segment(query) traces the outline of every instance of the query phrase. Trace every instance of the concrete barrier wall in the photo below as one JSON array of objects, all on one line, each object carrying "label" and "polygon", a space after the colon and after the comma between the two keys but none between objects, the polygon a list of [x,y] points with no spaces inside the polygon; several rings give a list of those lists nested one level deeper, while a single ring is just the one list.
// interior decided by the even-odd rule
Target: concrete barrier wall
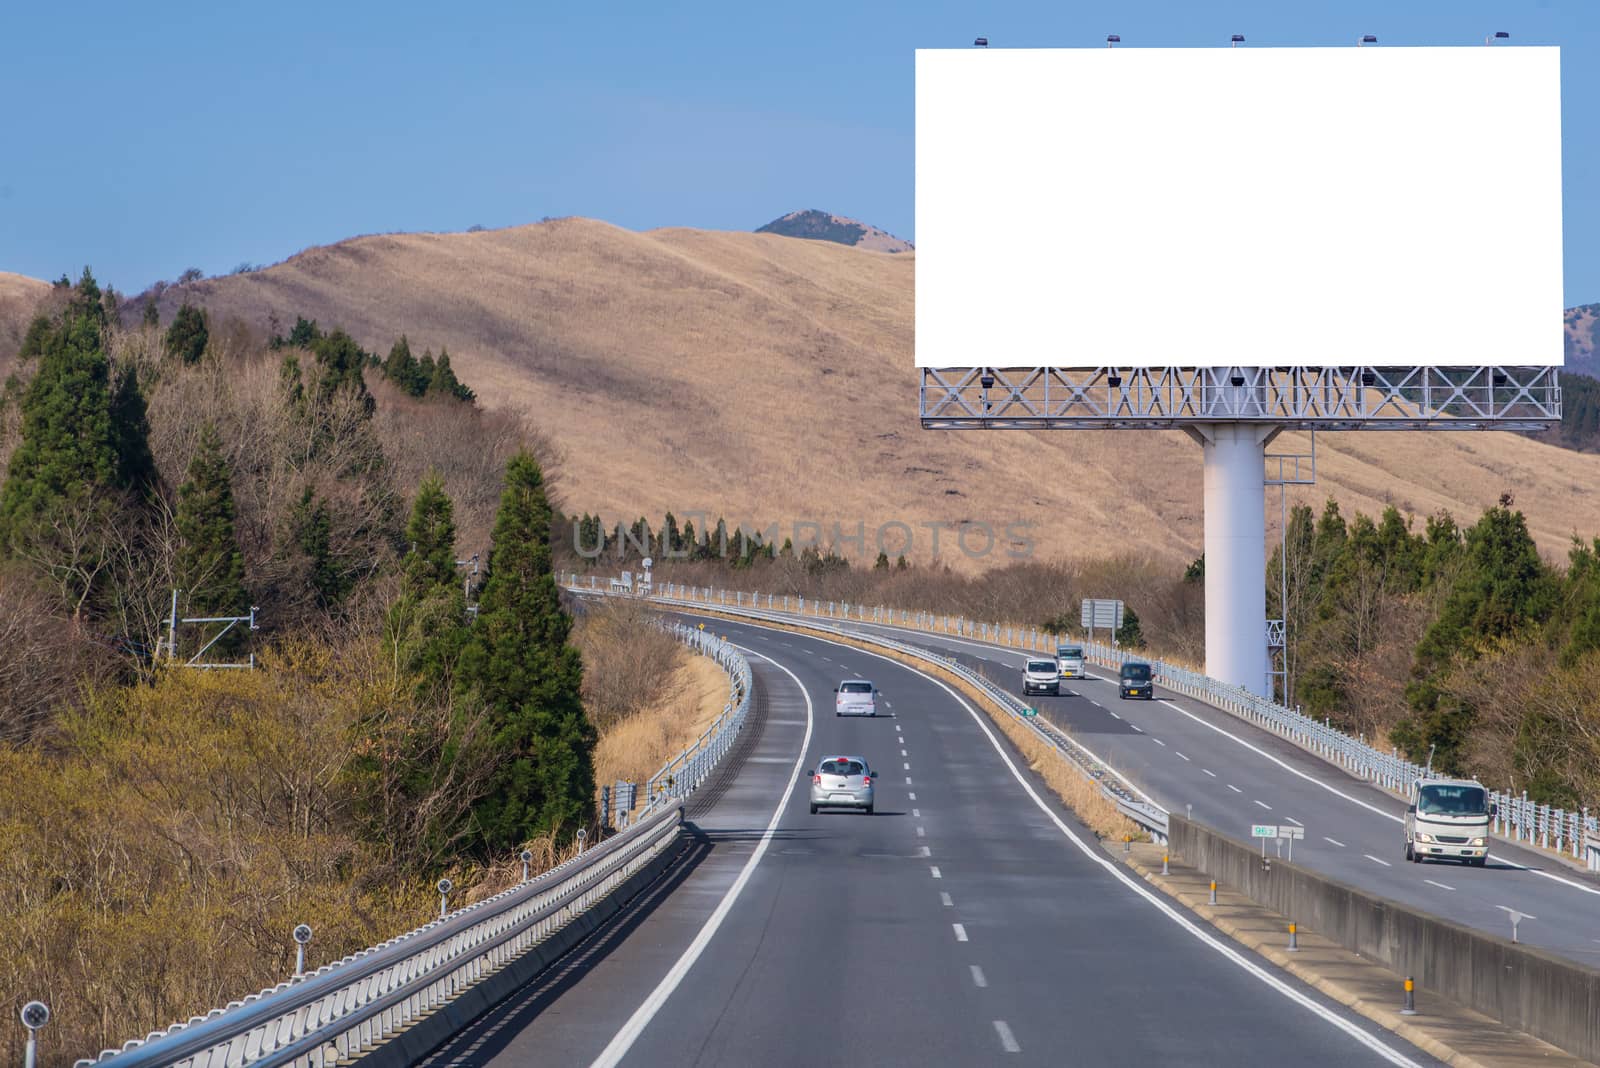
[{"label": "concrete barrier wall", "polygon": [[1371,894],[1273,856],[1270,849],[1265,867],[1258,848],[1173,814],[1169,819],[1171,853],[1216,879],[1219,885],[1244,893],[1250,899],[1402,975],[1411,975],[1420,985],[1557,1046],[1585,1060],[1600,1061],[1600,970],[1496,937]]}]

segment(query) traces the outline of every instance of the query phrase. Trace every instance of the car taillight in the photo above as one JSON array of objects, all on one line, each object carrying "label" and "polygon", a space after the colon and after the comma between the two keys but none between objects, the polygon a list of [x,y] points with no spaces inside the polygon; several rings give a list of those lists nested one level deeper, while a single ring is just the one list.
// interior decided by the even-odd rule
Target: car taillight
[{"label": "car taillight", "polygon": [[813,774],[813,784],[820,784],[822,780],[820,774]]},{"label": "car taillight", "polygon": [[863,777],[863,786],[871,786],[871,779],[870,775]]}]

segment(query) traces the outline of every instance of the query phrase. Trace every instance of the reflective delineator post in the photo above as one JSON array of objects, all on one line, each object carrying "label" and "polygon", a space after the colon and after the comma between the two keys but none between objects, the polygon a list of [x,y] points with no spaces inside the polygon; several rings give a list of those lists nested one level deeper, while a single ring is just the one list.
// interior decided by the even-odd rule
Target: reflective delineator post
[{"label": "reflective delineator post", "polygon": [[38,1001],[30,1001],[21,1008],[20,1018],[28,1032],[24,1054],[24,1068],[35,1068],[37,1056],[36,1032],[48,1023],[50,1016],[49,1008],[45,1003]]},{"label": "reflective delineator post", "polygon": [[586,830],[581,828],[576,831],[577,851],[581,855],[583,851],[586,838]]},{"label": "reflective delineator post", "polygon": [[1124,850],[1125,854],[1131,853],[1131,835],[1124,835]]},{"label": "reflective delineator post", "polygon": [[1294,952],[1298,951],[1297,934],[1297,925],[1292,922],[1288,925],[1289,944],[1287,948],[1289,952]]},{"label": "reflective delineator post", "polygon": [[448,908],[448,896],[453,888],[452,882],[447,878],[441,878],[435,886],[440,895],[440,909],[439,916],[442,920],[447,914]]},{"label": "reflective delineator post", "polygon": [[1416,1015],[1414,987],[1414,982],[1412,976],[1407,976],[1404,981],[1404,999],[1401,1015]]},{"label": "reflective delineator post", "polygon": [[1162,875],[1169,875],[1169,867],[1168,869],[1169,858],[1168,854],[1164,852],[1163,857]]},{"label": "reflective delineator post", "polygon": [[520,859],[522,868],[522,882],[527,882],[530,877],[530,868],[532,857],[531,851],[527,850],[523,850],[520,855]]},{"label": "reflective delineator post", "polygon": [[301,923],[292,930],[292,937],[296,945],[296,963],[293,978],[298,979],[303,978],[305,970],[305,955],[306,945],[311,941],[313,933],[311,926]]},{"label": "reflective delineator post", "polygon": [[1217,884],[1215,879],[1210,880],[1209,899],[1209,904],[1213,905],[1217,905]]}]

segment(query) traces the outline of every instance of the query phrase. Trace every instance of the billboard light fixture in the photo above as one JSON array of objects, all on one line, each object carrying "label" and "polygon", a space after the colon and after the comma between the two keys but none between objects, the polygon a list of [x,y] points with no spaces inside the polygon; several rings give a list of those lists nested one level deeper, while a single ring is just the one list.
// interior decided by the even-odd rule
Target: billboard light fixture
[{"label": "billboard light fixture", "polygon": [[988,47],[988,41],[987,37],[979,36],[981,37],[976,37],[973,43],[975,47]]},{"label": "billboard light fixture", "polygon": [[1233,34],[1231,37],[1231,46],[1236,47],[1240,44],[1245,43],[1245,37],[1241,34]]},{"label": "billboard light fixture", "polygon": [[1121,42],[1120,35],[1114,34],[1108,34],[1106,40],[1108,48],[1112,47]]},{"label": "billboard light fixture", "polygon": [[1369,44],[1377,44],[1378,42],[1376,35],[1370,34],[1364,34],[1359,38],[1357,43],[1359,47]]},{"label": "billboard light fixture", "polygon": [[1492,45],[1497,40],[1509,40],[1510,34],[1505,31],[1497,31],[1485,38],[1485,45]]}]

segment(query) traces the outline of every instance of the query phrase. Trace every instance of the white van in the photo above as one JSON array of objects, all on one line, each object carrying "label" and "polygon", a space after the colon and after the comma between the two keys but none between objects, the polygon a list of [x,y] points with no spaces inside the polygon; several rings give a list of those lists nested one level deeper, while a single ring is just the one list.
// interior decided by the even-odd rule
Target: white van
[{"label": "white van", "polygon": [[1055,651],[1059,670],[1059,677],[1063,679],[1081,679],[1086,677],[1086,663],[1083,646],[1075,644],[1060,644]]}]

